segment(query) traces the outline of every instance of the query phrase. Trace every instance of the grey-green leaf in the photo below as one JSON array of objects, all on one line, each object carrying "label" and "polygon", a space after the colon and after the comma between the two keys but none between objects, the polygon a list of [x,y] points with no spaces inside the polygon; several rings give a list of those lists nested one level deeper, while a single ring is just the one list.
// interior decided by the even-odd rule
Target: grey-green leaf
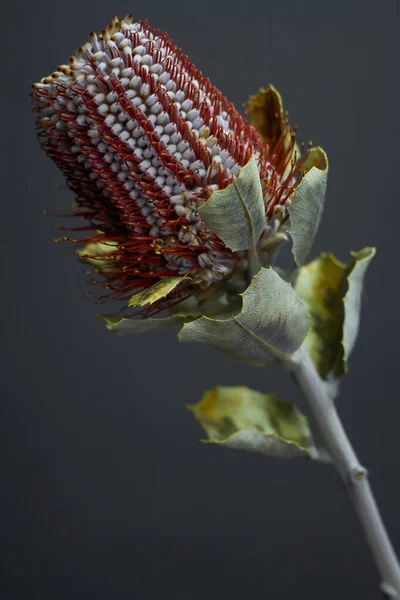
[{"label": "grey-green leaf", "polygon": [[290,224],[289,233],[293,241],[292,252],[297,265],[303,264],[312,246],[318,230],[322,215],[325,199],[328,171],[328,162],[326,154],[320,147],[311,149],[308,157],[303,166],[305,174],[295,192],[295,196],[289,208]]},{"label": "grey-green leaf", "polygon": [[204,316],[184,325],[178,336],[181,341],[206,343],[232,357],[256,366],[263,366],[274,359],[287,360],[300,346],[308,332],[308,319],[302,303],[291,286],[287,283],[272,269],[262,269],[253,278],[247,290],[242,294],[243,306],[240,313],[228,319],[223,320],[211,319]]},{"label": "grey-green leaf", "polygon": [[354,346],[358,333],[360,321],[360,314],[362,290],[364,277],[371,260],[375,255],[377,249],[368,247],[356,252],[350,252],[353,260],[349,268],[349,273],[347,277],[348,288],[344,298],[344,307],[345,317],[343,331],[343,338],[342,342],[344,351],[344,360],[347,360]]},{"label": "grey-green leaf", "polygon": [[257,242],[266,226],[266,217],[262,189],[256,160],[252,157],[248,163],[242,168],[236,180],[224,189],[213,192],[207,202],[199,209],[199,213],[207,228],[214,232],[225,244],[229,248],[235,252],[249,250],[255,252]]},{"label": "grey-green leaf", "polygon": [[181,326],[183,323],[183,317],[178,315],[162,318],[154,318],[134,319],[122,318],[118,315],[99,315],[99,318],[104,320],[108,329],[115,332],[117,336],[121,336],[144,333],[155,331],[161,331],[173,326]]},{"label": "grey-green leaf", "polygon": [[286,458],[299,456],[318,457],[307,420],[293,404],[280,401],[274,394],[264,394],[242,386],[234,387],[224,387],[220,386],[205,392],[201,401],[197,404],[187,406],[208,435],[208,443],[220,444],[229,448]]}]

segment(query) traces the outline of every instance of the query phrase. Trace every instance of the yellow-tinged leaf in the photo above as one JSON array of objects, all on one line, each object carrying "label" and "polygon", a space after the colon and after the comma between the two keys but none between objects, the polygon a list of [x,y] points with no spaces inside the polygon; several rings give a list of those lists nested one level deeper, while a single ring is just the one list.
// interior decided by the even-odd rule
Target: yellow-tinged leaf
[{"label": "yellow-tinged leaf", "polygon": [[293,404],[280,401],[274,394],[264,394],[241,386],[239,387],[217,387],[205,393],[200,403],[188,407],[208,435],[210,443],[222,444],[228,447],[242,450],[283,457],[302,456],[311,456],[316,457],[316,451],[308,424],[306,419]]},{"label": "yellow-tinged leaf", "polygon": [[301,169],[303,173],[307,173],[313,167],[325,172],[328,168],[328,158],[326,152],[320,147],[312,147],[309,151],[307,157],[302,164]]},{"label": "yellow-tinged leaf", "polygon": [[305,340],[305,344],[321,376],[326,377],[331,371],[336,362],[342,335],[342,325],[344,320],[343,287],[346,266],[330,254],[324,253],[317,259],[300,269],[295,288],[296,292],[303,301],[309,315],[310,331]]},{"label": "yellow-tinged leaf", "polygon": [[[303,264],[313,244],[321,219],[325,198],[328,169],[328,162],[326,154],[320,147],[310,149],[306,159],[300,167],[304,175],[302,180],[296,189],[294,198],[289,208],[290,222],[289,232],[293,241],[293,256],[298,265]],[[282,152],[286,152],[292,142],[292,134],[284,115],[282,99],[278,91],[271,84],[268,89],[261,88],[257,94],[249,98],[247,109],[250,124],[254,126],[268,144],[272,151],[276,145],[283,137]],[[299,149],[295,143],[284,176],[291,170],[292,166],[291,162],[299,159]]]},{"label": "yellow-tinged leaf", "polygon": [[250,96],[247,106],[247,110],[250,124],[261,134],[264,139],[270,146],[272,150],[287,128],[284,118],[283,105],[281,96],[274,86],[270,84],[268,89],[261,88],[257,94]]},{"label": "yellow-tinged leaf", "polygon": [[295,287],[297,294],[303,301],[309,316],[310,330],[304,342],[320,375],[324,378],[342,376],[347,370],[347,361],[356,340],[359,326],[361,295],[364,275],[371,260],[375,254],[375,248],[366,248],[358,252],[351,252],[352,259],[348,265],[337,260],[332,254],[324,253],[307,265],[300,268]]},{"label": "yellow-tinged leaf", "polygon": [[128,303],[128,307],[138,307],[153,303],[165,297],[179,285],[185,278],[185,275],[180,277],[166,277],[162,279],[149,288],[145,289],[131,297]]},{"label": "yellow-tinged leaf", "polygon": [[83,260],[95,267],[98,271],[105,272],[111,272],[115,267],[114,262],[118,255],[116,251],[119,243],[115,241],[108,241],[106,242],[93,242],[85,245],[83,249],[77,251],[78,256]]},{"label": "yellow-tinged leaf", "polygon": [[[292,143],[292,137],[293,133],[285,117],[281,95],[273,85],[269,84],[268,89],[261,88],[258,93],[250,97],[247,104],[247,113],[249,118],[249,122],[262,136],[268,145],[271,152],[274,152],[276,146],[280,141],[281,145],[280,156],[275,159],[279,162],[282,156],[288,149]],[[290,171],[292,167],[291,160],[298,160],[300,156],[300,151],[296,142],[293,146],[290,158],[287,162],[287,166],[282,176],[284,178]]]}]

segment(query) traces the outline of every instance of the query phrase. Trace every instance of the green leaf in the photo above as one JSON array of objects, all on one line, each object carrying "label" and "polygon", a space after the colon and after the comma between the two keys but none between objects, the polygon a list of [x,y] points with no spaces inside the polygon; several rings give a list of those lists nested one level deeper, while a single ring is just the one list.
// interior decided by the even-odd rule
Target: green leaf
[{"label": "green leaf", "polygon": [[85,245],[81,250],[77,251],[77,254],[82,261],[90,264],[96,268],[99,272],[110,272],[115,269],[115,262],[117,259],[118,254],[117,252],[118,242],[112,240],[105,242],[92,242]]},{"label": "green leaf", "polygon": [[280,401],[274,394],[264,394],[241,386],[239,387],[218,387],[206,392],[199,403],[187,407],[193,414],[208,435],[209,443],[221,444],[230,448],[259,453],[266,455],[284,457],[307,456],[316,457],[316,451],[307,420],[293,404]]},{"label": "green leaf", "polygon": [[247,290],[242,294],[243,306],[240,313],[228,319],[220,320],[204,316],[189,323],[185,323],[178,336],[181,341],[206,343],[231,357],[258,366],[263,366],[274,359],[287,360],[296,351],[303,341],[308,331],[308,320],[302,303],[290,285],[282,280],[278,274],[271,269],[262,269],[253,278]]},{"label": "green leaf", "polygon": [[151,304],[165,297],[179,285],[184,280],[185,276],[179,277],[165,277],[150,287],[145,289],[131,297],[128,303],[128,307],[139,307]]},{"label": "green leaf", "polygon": [[119,336],[144,333],[155,331],[161,331],[173,326],[181,326],[183,323],[183,317],[178,315],[162,318],[152,318],[136,319],[122,318],[116,314],[114,315],[98,315],[98,317],[105,321],[107,329],[114,332]]},{"label": "green leaf", "polygon": [[327,182],[328,170],[328,160],[326,154],[320,147],[311,149],[307,158],[303,164],[302,169],[305,173],[302,180],[296,189],[294,198],[289,208],[290,225],[288,230],[293,242],[292,252],[297,265],[303,264],[314,242],[321,219],[324,205]]},{"label": "green leaf", "polygon": [[238,178],[224,189],[214,191],[206,203],[199,208],[199,213],[206,227],[212,231],[234,252],[249,250],[251,255],[255,258],[257,243],[266,225],[265,207],[259,173],[256,161],[253,156],[248,163],[241,169]]},{"label": "green leaf", "polygon": [[359,328],[360,312],[363,278],[371,260],[376,252],[374,248],[366,248],[358,252],[351,252],[352,260],[347,266],[335,258],[332,254],[324,253],[307,265],[300,268],[295,287],[297,294],[303,301],[309,315],[310,329],[305,344],[321,377],[339,377],[347,371],[347,361],[355,343]]}]

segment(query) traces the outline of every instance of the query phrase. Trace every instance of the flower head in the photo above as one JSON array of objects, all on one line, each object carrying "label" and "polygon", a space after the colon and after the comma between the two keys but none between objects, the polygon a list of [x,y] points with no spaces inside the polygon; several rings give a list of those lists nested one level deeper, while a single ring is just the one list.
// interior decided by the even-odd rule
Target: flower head
[{"label": "flower head", "polygon": [[256,125],[261,111],[269,111],[272,116],[269,125],[256,128],[245,122],[232,104],[195,67],[167,35],[149,27],[145,21],[136,22],[129,16],[122,20],[115,17],[101,35],[90,34],[90,41],[83,45],[69,61],[34,86],[33,95],[39,139],[43,148],[61,169],[77,199],[72,213],[86,218],[89,235],[76,241],[86,245],[81,254],[91,262],[101,274],[107,297],[121,300],[166,278],[183,276],[183,281],[171,294],[177,298],[233,277],[238,270],[246,268],[246,256],[242,253],[234,253],[211,231],[205,227],[198,210],[214,192],[229,185],[253,156],[256,160],[262,186],[267,218],[264,239],[276,233],[287,218],[287,209],[300,175],[299,164],[294,151],[294,139],[276,103],[277,94],[256,96],[249,102],[250,120]]}]

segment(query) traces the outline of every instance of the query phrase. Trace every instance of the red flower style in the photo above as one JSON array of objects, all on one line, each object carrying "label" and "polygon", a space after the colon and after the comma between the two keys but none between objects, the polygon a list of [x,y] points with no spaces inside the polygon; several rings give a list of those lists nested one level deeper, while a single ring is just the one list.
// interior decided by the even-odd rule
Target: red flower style
[{"label": "red flower style", "polygon": [[[244,121],[233,105],[195,67],[167,35],[151,28],[144,21],[136,22],[129,16],[122,20],[115,17],[99,37],[94,33],[69,61],[34,86],[33,96],[39,140],[44,150],[59,166],[76,198],[73,214],[86,218],[89,235],[76,241],[93,249],[87,257],[92,264],[98,264],[102,284],[108,291],[98,299],[126,299],[139,290],[147,288],[166,277],[188,275],[171,296],[178,299],[190,292],[230,278],[238,266],[245,263],[243,254],[230,251],[215,234],[205,228],[197,210],[215,190],[223,189],[237,177],[241,168],[254,156],[257,162],[264,195],[267,223],[264,239],[276,233],[288,216],[287,209],[300,178],[299,164],[294,155],[294,136],[273,105],[270,109],[274,113],[267,133],[258,131]],[[257,99],[252,113],[257,121]]]}]

